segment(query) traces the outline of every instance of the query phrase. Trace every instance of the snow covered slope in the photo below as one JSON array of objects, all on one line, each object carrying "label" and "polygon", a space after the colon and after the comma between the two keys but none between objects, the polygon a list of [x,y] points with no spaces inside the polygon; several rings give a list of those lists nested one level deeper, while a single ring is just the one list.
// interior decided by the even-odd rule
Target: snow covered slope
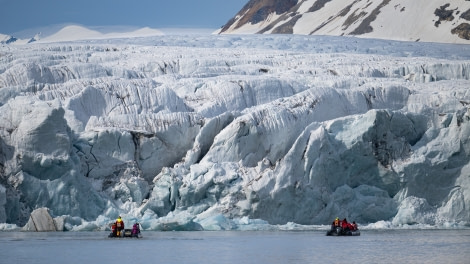
[{"label": "snow covered slope", "polygon": [[251,0],[242,10],[221,29],[219,33],[243,34],[248,33],[267,33],[329,35],[351,35],[360,37],[415,41],[458,43],[465,43],[470,44],[470,1],[466,0],[373,0],[291,0],[287,1],[265,0]]},{"label": "snow covered slope", "polygon": [[99,31],[89,29],[79,25],[69,25],[61,28],[58,31],[46,36],[42,37],[40,33],[29,39],[19,39],[13,36],[0,34],[0,44],[8,44],[21,45],[35,42],[38,43],[46,43],[70,41],[101,39],[130,38],[145,37],[163,35],[161,31],[147,27],[128,31],[120,32],[124,29],[119,30],[119,32],[103,33]]},{"label": "snow covered slope", "polygon": [[71,25],[63,28],[57,32],[53,34],[37,41],[40,43],[45,43],[67,41],[87,40],[94,39],[108,39],[119,38],[140,37],[144,37],[162,35],[164,34],[160,31],[155,29],[147,28],[143,28],[129,32],[117,33],[102,33],[98,31],[89,29],[82,26],[75,25]]},{"label": "snow covered slope", "polygon": [[465,45],[359,39],[346,37],[266,35],[172,35],[142,38],[112,39],[20,45],[4,45],[0,47],[0,221],[24,226],[35,208],[48,208],[51,215],[68,230],[95,230],[104,228],[120,214],[126,222],[139,221],[147,230],[193,230],[242,229],[249,225],[298,223],[303,225],[328,224],[336,215],[363,223],[386,221],[395,226],[418,223],[436,225],[470,223],[470,88],[470,46]]}]

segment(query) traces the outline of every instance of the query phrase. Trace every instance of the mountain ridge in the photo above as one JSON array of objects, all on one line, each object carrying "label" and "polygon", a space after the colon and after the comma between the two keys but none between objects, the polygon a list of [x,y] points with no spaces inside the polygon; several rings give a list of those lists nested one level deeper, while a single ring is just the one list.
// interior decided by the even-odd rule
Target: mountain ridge
[{"label": "mountain ridge", "polygon": [[230,20],[216,33],[223,34],[294,34],[313,35],[346,35],[360,37],[398,40],[470,44],[470,0],[457,0],[451,2],[447,0],[436,0],[432,3],[422,0],[413,1],[397,0],[368,1],[364,0],[297,0],[290,1],[262,0],[251,0]]}]

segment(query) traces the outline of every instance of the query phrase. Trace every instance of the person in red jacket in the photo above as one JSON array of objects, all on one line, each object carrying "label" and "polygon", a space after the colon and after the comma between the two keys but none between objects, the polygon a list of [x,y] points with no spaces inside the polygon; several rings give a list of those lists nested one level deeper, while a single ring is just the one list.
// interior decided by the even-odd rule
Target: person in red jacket
[{"label": "person in red jacket", "polygon": [[343,231],[347,231],[350,230],[350,224],[348,223],[346,218],[345,217],[342,221],[341,226],[343,230]]},{"label": "person in red jacket", "polygon": [[111,226],[111,235],[110,233],[109,237],[115,237],[117,236],[116,223],[113,223]]},{"label": "person in red jacket", "polygon": [[358,230],[357,225],[355,221],[353,221],[352,225],[351,223],[352,229],[350,230],[354,231],[357,231]]}]

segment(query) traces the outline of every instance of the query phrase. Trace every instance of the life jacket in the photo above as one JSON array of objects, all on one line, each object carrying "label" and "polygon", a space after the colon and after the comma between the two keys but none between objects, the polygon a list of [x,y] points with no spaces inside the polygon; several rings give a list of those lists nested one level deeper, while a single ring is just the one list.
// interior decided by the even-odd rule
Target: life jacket
[{"label": "life jacket", "polygon": [[116,223],[112,224],[111,228],[113,232],[116,230],[116,224],[114,224]]},{"label": "life jacket", "polygon": [[116,222],[116,227],[119,229],[123,228],[123,223],[121,219],[118,219]]},{"label": "life jacket", "polygon": [[339,219],[335,219],[334,221],[334,225],[335,227],[340,226],[340,220]]}]

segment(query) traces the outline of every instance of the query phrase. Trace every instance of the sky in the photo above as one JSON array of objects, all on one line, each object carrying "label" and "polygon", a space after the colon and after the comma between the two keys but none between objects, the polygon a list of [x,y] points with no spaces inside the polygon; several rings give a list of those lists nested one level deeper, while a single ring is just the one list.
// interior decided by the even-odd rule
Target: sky
[{"label": "sky", "polygon": [[0,34],[19,35],[54,27],[59,25],[76,24],[88,27],[121,26],[160,28],[207,28],[218,29],[236,15],[249,0],[0,0]]}]

